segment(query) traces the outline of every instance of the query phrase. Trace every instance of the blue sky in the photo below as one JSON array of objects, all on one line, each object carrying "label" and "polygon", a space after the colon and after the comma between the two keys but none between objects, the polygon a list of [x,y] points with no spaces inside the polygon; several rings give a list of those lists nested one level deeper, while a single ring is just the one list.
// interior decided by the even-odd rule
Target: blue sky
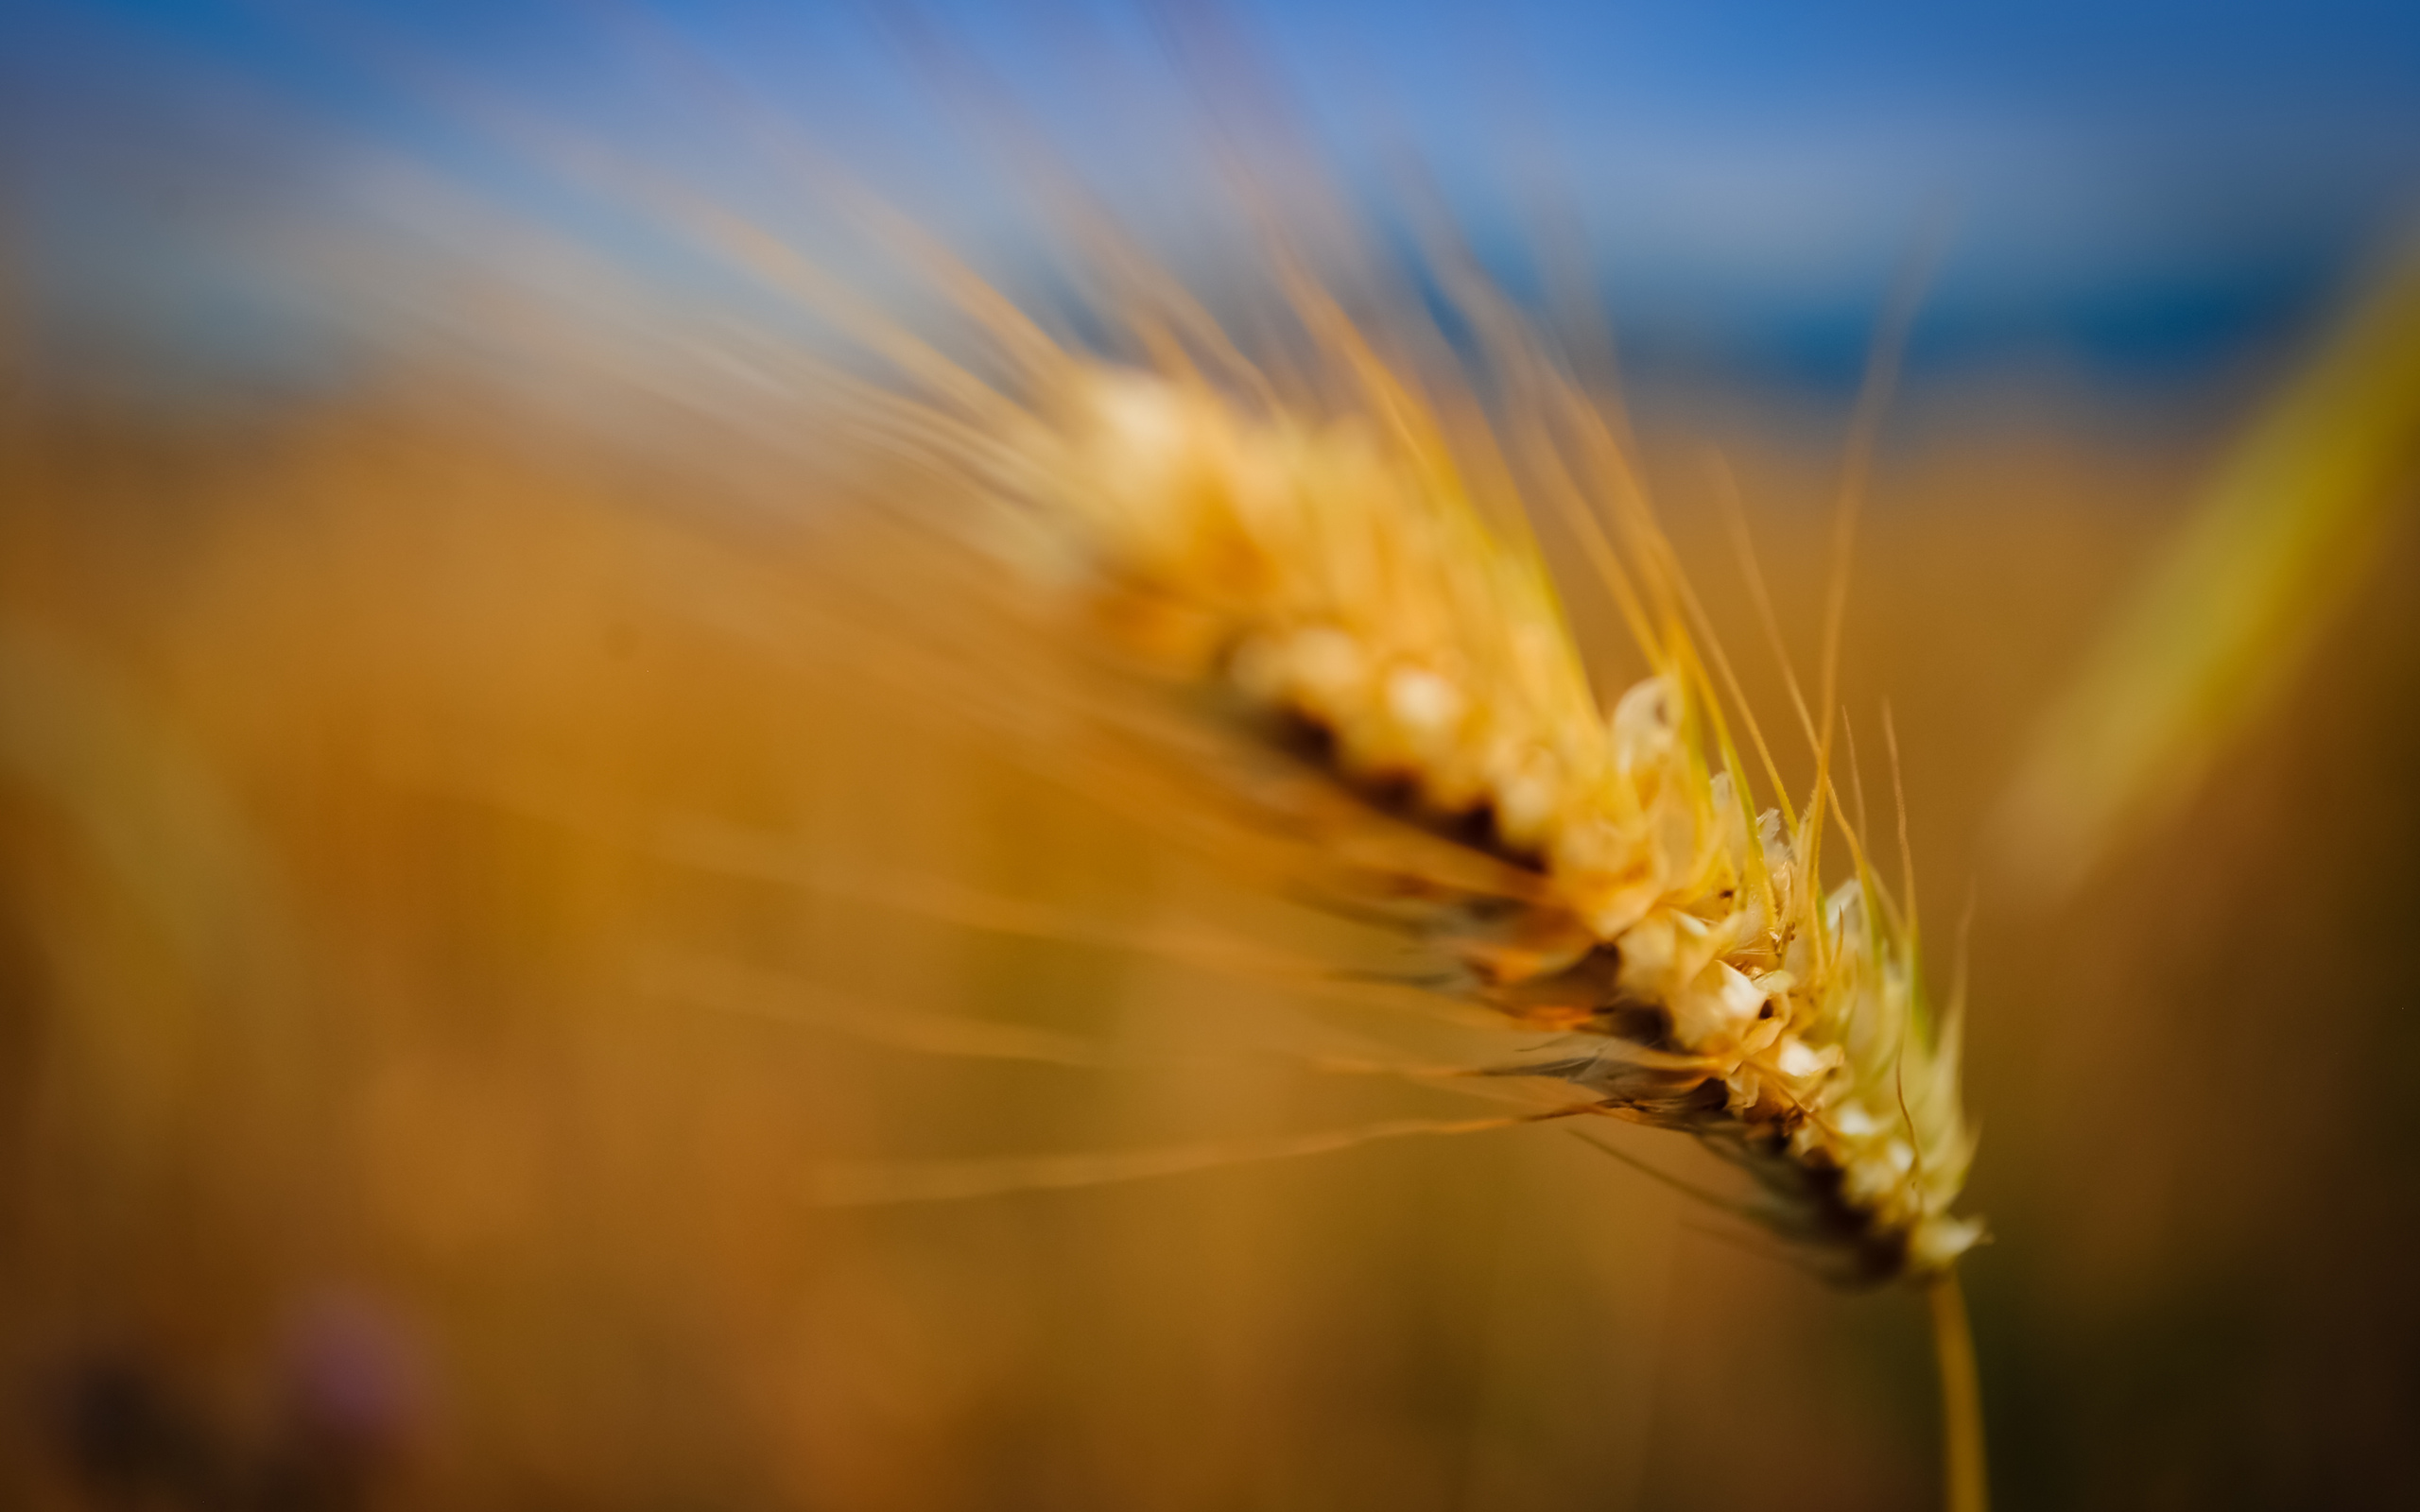
[{"label": "blue sky", "polygon": [[[1003,166],[986,116],[956,103],[975,77],[1034,123],[1046,147],[1177,256],[1215,244],[1221,215],[1201,188],[1197,138],[1203,119],[1264,153],[1314,156],[1351,199],[1383,219],[1408,163],[1435,182],[1516,287],[1540,206],[1554,205],[1581,228],[1625,333],[1647,353],[1822,384],[1843,381],[1885,284],[1922,226],[1946,215],[1953,236],[1918,352],[1939,366],[2048,360],[2136,379],[2204,370],[2305,320],[2409,221],[2420,197],[2420,5],[2252,6],[2038,1],[2024,5],[1275,3],[769,4],[769,0],[302,5],[295,0],[15,0],[0,54],[11,179],[26,190],[61,298],[240,346],[242,331],[312,318],[227,231],[248,216],[335,217],[372,163],[406,163],[668,277],[638,218],[513,157],[429,89],[455,85],[780,215],[781,183],[732,149],[735,115],[698,106],[742,86],[764,110],[997,267],[1040,253],[1059,232]],[[787,222],[810,245],[819,234],[803,210]]]}]

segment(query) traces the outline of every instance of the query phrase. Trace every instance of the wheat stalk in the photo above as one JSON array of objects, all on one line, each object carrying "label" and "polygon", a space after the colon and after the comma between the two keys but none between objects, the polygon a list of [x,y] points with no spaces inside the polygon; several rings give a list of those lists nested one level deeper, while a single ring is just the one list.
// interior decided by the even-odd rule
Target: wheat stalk
[{"label": "wheat stalk", "polygon": [[[1341,398],[1285,400],[1269,381],[1213,382],[1164,343],[1154,369],[1022,347],[1028,393],[932,417],[931,439],[966,476],[976,537],[1028,588],[1044,620],[1184,694],[1189,716],[1308,765],[1309,782],[1241,783],[1265,826],[1288,833],[1328,894],[1411,932],[1443,965],[1428,986],[1552,1042],[1487,1074],[1551,1085],[1560,1103],[1538,1115],[1378,1128],[1365,1137],[1459,1131],[1588,1112],[1689,1134],[1752,1177],[1750,1213],[1826,1276],[1850,1283],[1916,1282],[1929,1293],[1942,1373],[1950,1505],[1983,1506],[1982,1447],[1972,1349],[1952,1264],[1984,1231],[1953,1211],[1975,1148],[1960,1094],[1961,1004],[1927,1000],[1910,874],[1894,896],[1833,790],[1829,715],[1819,730],[1793,681],[1798,717],[1818,755],[1813,794],[1796,807],[1618,444],[1598,409],[1522,340],[1509,444],[1465,409],[1447,418],[1317,294],[1297,285],[1296,307],[1341,375]],[[1539,497],[1587,557],[1649,671],[1600,709],[1528,513]],[[1013,1174],[928,1172],[910,1195],[1055,1185],[1195,1168],[1216,1153],[1181,1150]],[[1760,811],[1720,694],[1728,692],[1775,800]],[[1827,890],[1821,866],[1827,833],[1844,839],[1852,875]],[[1841,593],[1836,585],[1821,699],[1830,706]],[[1201,750],[1142,720],[1172,765]],[[1359,1143],[1321,1137],[1256,1154]]]},{"label": "wheat stalk", "polygon": [[[1166,279],[1144,278],[1152,307],[1117,311],[1149,363],[1123,365],[1063,346],[968,270],[945,267],[932,289],[992,337],[1004,386],[873,311],[766,233],[675,197],[667,213],[724,256],[819,311],[908,381],[907,394],[826,367],[835,435],[908,460],[909,486],[884,503],[1013,569],[1021,607],[1083,648],[1110,648],[1187,699],[1179,721],[1118,708],[1106,720],[1171,767],[1233,779],[1275,857],[1335,899],[1413,932],[1445,968],[1428,986],[1554,1043],[1489,1073],[1559,1088],[1543,1114],[1403,1126],[1401,1133],[1446,1132],[1589,1112],[1689,1134],[1752,1178],[1751,1213],[1826,1276],[1851,1283],[1918,1282],[1935,1297],[1957,1502],[1980,1505],[1979,1435],[1951,1267],[1984,1230],[1954,1211],[1975,1148],[1959,1090],[1962,1005],[1928,1000],[1911,880],[1887,887],[1833,787],[1832,711],[1843,576],[1836,563],[1817,718],[1792,682],[1796,714],[1817,755],[1812,793],[1796,806],[1610,422],[1474,278],[1443,268],[1507,371],[1501,424],[1431,396],[1377,349],[1284,248],[1274,248],[1290,311],[1309,337],[1318,387],[1255,369],[1208,313]],[[1566,532],[1618,610],[1648,674],[1601,706],[1568,624],[1538,533]],[[1061,690],[1014,683],[1014,656],[975,642],[959,687],[969,707],[1055,701]],[[1308,783],[1230,767],[1185,720],[1308,763]],[[1200,1165],[1191,1151],[1041,1172],[1045,1185]],[[1726,693],[1773,800],[1763,808],[1723,705]],[[910,1187],[946,1194],[1020,1184],[929,1174]],[[1839,835],[1851,875],[1824,886],[1824,840]],[[954,583],[979,597],[991,585],[961,571]]]},{"label": "wheat stalk", "polygon": [[2068,892],[2108,853],[2183,810],[2212,764],[2284,689],[2376,561],[2420,462],[2420,257],[2407,251],[2247,427],[2203,490],[2195,507],[2044,716],[2001,807],[2002,848],[2014,871],[2045,897]]}]

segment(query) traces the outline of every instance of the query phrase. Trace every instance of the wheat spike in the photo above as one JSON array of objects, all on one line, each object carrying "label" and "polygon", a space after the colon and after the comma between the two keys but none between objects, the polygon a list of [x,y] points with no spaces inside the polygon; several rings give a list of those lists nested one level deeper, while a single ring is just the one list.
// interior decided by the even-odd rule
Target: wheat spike
[{"label": "wheat spike", "polygon": [[[1324,884],[1412,930],[1452,968],[1443,989],[1558,1041],[1514,1071],[1571,1082],[1614,1115],[1695,1135],[1753,1177],[1767,1223],[1842,1280],[1883,1280],[1937,1274],[1982,1235],[1979,1222],[1951,1213],[1974,1149],[1959,1093],[1959,1013],[1935,1014],[1924,997],[1912,911],[1887,892],[1838,802],[1756,811],[1688,619],[1696,606],[1634,487],[1606,523],[1588,510],[1581,480],[1605,474],[1610,437],[1582,435],[1598,455],[1564,472],[1582,535],[1651,670],[1603,712],[1523,517],[1481,500],[1467,438],[1340,322],[1297,290],[1357,397],[1322,410],[1235,396],[1187,370],[1151,371],[1068,355],[996,438],[973,489],[985,540],[1064,627],[1190,694],[1202,716],[1264,746],[1306,755],[1317,781],[1356,799],[1310,818],[1295,787],[1252,795],[1311,850],[1340,846],[1351,831],[1409,827],[1512,880],[1482,885],[1373,847]],[[1816,870],[1824,824],[1846,834],[1857,874],[1827,892]],[[1572,416],[1585,402],[1561,387],[1547,398]]]}]

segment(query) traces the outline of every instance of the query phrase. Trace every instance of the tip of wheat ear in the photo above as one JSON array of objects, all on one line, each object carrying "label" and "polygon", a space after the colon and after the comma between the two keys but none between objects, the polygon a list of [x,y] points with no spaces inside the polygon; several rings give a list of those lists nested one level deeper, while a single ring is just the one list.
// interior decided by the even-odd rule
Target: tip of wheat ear
[{"label": "tip of wheat ear", "polygon": [[1584,1087],[1619,1116],[1696,1134],[1754,1177],[1763,1218],[1840,1276],[1878,1280],[1937,1270],[1981,1238],[1980,1224],[1950,1215],[1973,1149],[1958,1090],[1958,1026],[1927,1011],[1911,937],[1863,874],[1827,894],[1804,871],[1812,835],[1787,833],[1777,811],[1754,812],[1741,777],[1708,750],[1700,665],[1676,625],[1643,648],[1656,670],[1602,713],[1536,552],[1481,521],[1432,421],[1406,401],[1384,415],[1318,418],[1243,407],[1204,386],[1078,361],[1012,441],[1001,487],[1014,495],[1040,579],[1168,678],[1216,686],[1229,705],[1318,735],[1324,770],[1377,805],[1515,863],[1536,883],[1516,899],[1458,897],[1419,877],[1388,890],[1430,899],[1423,930],[1460,968],[1458,990],[1522,1023],[1568,1031],[1533,1071]]}]

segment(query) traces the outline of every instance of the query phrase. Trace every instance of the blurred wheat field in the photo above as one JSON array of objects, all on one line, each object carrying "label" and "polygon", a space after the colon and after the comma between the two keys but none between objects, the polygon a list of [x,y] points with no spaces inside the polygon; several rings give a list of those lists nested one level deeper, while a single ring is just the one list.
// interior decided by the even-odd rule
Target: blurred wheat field
[{"label": "blurred wheat field", "polygon": [[[6,817],[5,1343],[7,1499],[35,1506],[1532,1507],[1926,1504],[1932,1427],[1919,1322],[1899,1298],[1845,1297],[1722,1240],[1710,1212],[1551,1127],[1394,1143],[1093,1190],[861,1210],[810,1205],[811,1174],[837,1161],[1216,1143],[1461,1111],[1418,1084],[1318,1074],[1309,1055],[1444,1052],[1453,1031],[1326,999],[1253,961],[1353,958],[1353,928],[1236,884],[1208,859],[961,718],[900,694],[830,610],[858,546],[794,507],[816,477],[675,429],[640,438],[418,382],[206,422],[103,409],[24,409],[8,437],[0,761]],[[2003,1492],[2019,1505],[2279,1505],[2412,1491],[2413,1311],[2399,1279],[2420,1198],[2395,1146],[2415,1046],[2393,952],[2414,732],[2411,608],[2392,589],[2366,594],[2308,680],[2175,829],[2054,908],[1997,896],[1986,826],[2021,734],[2189,495],[2213,446],[1966,415],[1885,455],[1858,562],[1845,699],[1893,707],[1935,914],[1975,878],[1973,1093],[1986,1130],[1977,1194],[2000,1240],[1971,1267]],[[1723,444],[1769,563],[1818,554],[1833,479],[1826,448],[1705,418],[1650,428],[1644,455],[1756,701],[1783,698],[1721,553],[1705,444]],[[882,1013],[1043,1033],[1115,1052],[1092,1070],[936,1054],[856,1032]],[[1788,638],[1812,643],[1820,583],[1776,577]],[[1707,1163],[1645,1141],[1623,1148],[1693,1179]]]}]

